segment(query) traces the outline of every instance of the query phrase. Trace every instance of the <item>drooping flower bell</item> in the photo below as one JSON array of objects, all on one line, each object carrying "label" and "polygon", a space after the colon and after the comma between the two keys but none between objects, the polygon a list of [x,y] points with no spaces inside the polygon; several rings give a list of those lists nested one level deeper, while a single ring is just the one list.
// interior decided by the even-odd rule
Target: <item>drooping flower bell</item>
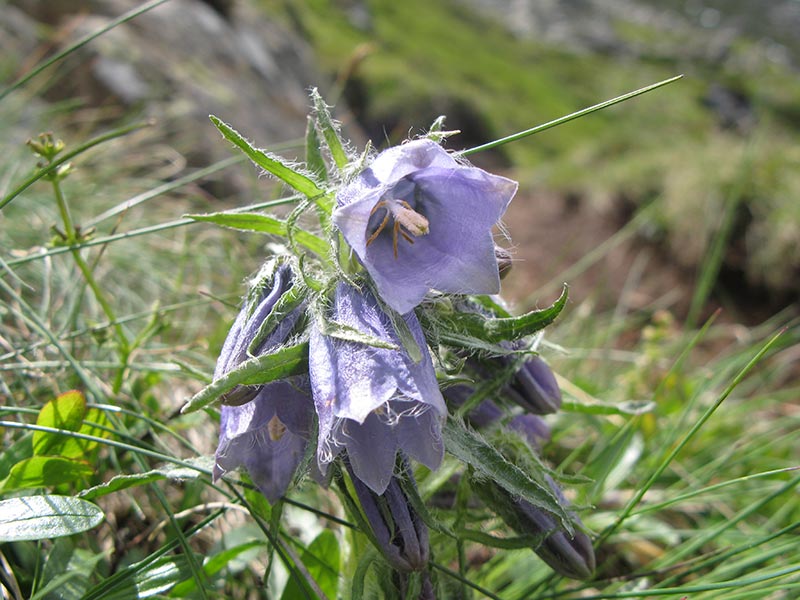
[{"label": "drooping flower bell", "polygon": [[[228,403],[221,406],[220,435],[213,472],[215,480],[235,468],[244,467],[253,481],[269,501],[273,502],[284,494],[303,456],[312,429],[313,417],[313,405],[307,376],[298,376],[257,386],[239,386],[226,395]],[[286,341],[302,314],[303,306],[298,306],[266,332],[268,318],[284,294],[292,287],[293,278],[290,266],[272,261],[262,269],[226,339],[215,370],[215,379],[221,377],[252,356],[258,356],[271,350]]]},{"label": "drooping flower bell", "polygon": [[[430,554],[428,529],[409,501],[397,476],[392,476],[383,494],[378,494],[363,482],[352,471],[349,461],[345,460],[362,510],[378,548],[392,568],[402,572],[418,571],[427,568]],[[408,478],[407,485],[416,485],[409,469],[403,476]]]},{"label": "drooping flower bell", "polygon": [[392,323],[371,293],[340,283],[336,289],[327,320],[393,347],[381,347],[326,334],[322,323],[310,330],[309,364],[312,390],[319,421],[318,461],[321,473],[342,449],[346,449],[354,474],[377,494],[383,494],[391,479],[398,449],[434,470],[440,464],[444,452],[441,436],[441,421],[447,412],[420,325],[412,312],[403,317],[423,357],[417,362],[405,351]]},{"label": "drooping flower bell", "polygon": [[384,151],[350,183],[337,193],[333,220],[374,281],[379,294],[390,307],[403,314],[417,306],[429,290],[461,294],[493,294],[499,291],[500,284],[492,229],[503,215],[517,188],[516,182],[458,162],[437,143],[428,139],[419,139]]}]

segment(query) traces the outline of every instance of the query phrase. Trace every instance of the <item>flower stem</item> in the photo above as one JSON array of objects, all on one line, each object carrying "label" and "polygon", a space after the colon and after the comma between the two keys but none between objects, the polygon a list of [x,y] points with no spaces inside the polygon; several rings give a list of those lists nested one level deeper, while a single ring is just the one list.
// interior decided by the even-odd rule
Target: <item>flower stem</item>
[{"label": "flower stem", "polygon": [[[131,349],[128,339],[111,306],[102,290],[94,277],[92,270],[80,254],[80,250],[76,248],[70,251],[76,264],[99,305],[113,327],[116,334],[118,346],[118,352],[121,365],[114,380],[112,389],[116,393],[121,389],[122,381]],[[72,245],[80,242],[80,236],[72,221],[69,208],[57,177],[51,180],[55,197],[63,223],[65,236],[65,244]]]}]

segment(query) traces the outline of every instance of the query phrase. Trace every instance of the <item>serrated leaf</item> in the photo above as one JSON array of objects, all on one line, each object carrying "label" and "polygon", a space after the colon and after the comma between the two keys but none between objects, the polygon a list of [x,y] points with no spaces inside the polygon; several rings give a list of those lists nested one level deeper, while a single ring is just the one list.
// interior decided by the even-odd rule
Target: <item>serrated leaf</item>
[{"label": "serrated leaf", "polygon": [[318,134],[316,119],[309,116],[307,119],[307,124],[305,140],[305,156],[307,169],[314,175],[324,181],[328,179],[327,172],[327,167],[321,151],[321,141]]},{"label": "serrated leaf", "polygon": [[189,413],[205,407],[217,401],[222,395],[240,385],[260,385],[306,372],[308,360],[308,341],[294,345],[280,348],[273,352],[246,360],[237,367],[207,386],[190,399],[181,409],[181,413]]},{"label": "serrated leaf", "polygon": [[211,115],[210,119],[226,139],[231,142],[241,150],[256,164],[300,193],[312,200],[317,201],[325,196],[324,191],[310,178],[288,165],[281,157],[264,151],[253,146],[238,132],[215,116]]},{"label": "serrated leaf", "polygon": [[[284,221],[260,213],[224,212],[206,214],[191,214],[185,216],[197,221],[208,222],[235,229],[265,233],[285,237],[287,233],[287,225]],[[313,252],[322,258],[327,259],[329,247],[325,240],[312,233],[300,228],[294,228],[293,235],[295,241]]]},{"label": "serrated leaf", "polygon": [[0,501],[0,542],[49,539],[80,533],[96,527],[104,518],[103,512],[94,504],[74,497],[51,495],[14,498]]},{"label": "serrated leaf", "polygon": [[[327,598],[338,598],[338,579],[340,568],[340,551],[338,541],[335,535],[332,531],[325,529],[320,533],[302,553],[301,560],[309,573]],[[282,600],[292,600],[296,598],[313,598],[316,596],[308,585],[301,586],[296,577],[290,577],[281,597]]]},{"label": "serrated leaf", "polygon": [[165,479],[178,480],[197,479],[202,473],[194,468],[175,465],[167,465],[167,466],[142,473],[127,475],[118,475],[103,484],[81,491],[78,496],[84,499],[92,500],[115,492]]},{"label": "serrated leaf", "polygon": [[503,342],[513,342],[534,334],[553,322],[562,311],[568,299],[568,293],[566,285],[559,298],[548,308],[529,312],[518,317],[503,317],[497,318],[487,317],[479,313],[467,312],[456,312],[429,314],[428,317],[432,319],[437,327],[437,334],[443,342],[462,346],[466,341],[473,340],[477,343],[497,344]]},{"label": "serrated leaf", "polygon": [[48,487],[52,487],[66,483],[70,483],[93,474],[93,470],[88,464],[61,457],[47,456],[34,456],[20,462],[13,466],[8,475],[0,484],[0,491],[7,492],[15,490]]},{"label": "serrated leaf", "polygon": [[573,530],[570,518],[546,483],[538,481],[507,460],[501,453],[476,433],[466,428],[463,424],[449,418],[442,430],[447,450],[462,461],[470,465],[484,477],[489,478],[513,496],[527,501],[534,505],[550,512],[560,519],[565,529],[572,534]]},{"label": "serrated leaf", "polygon": [[311,93],[311,97],[316,118],[318,125],[335,165],[342,171],[346,167],[349,161],[344,145],[339,134],[339,130],[332,118],[328,107],[318,92],[317,88],[314,88]]}]

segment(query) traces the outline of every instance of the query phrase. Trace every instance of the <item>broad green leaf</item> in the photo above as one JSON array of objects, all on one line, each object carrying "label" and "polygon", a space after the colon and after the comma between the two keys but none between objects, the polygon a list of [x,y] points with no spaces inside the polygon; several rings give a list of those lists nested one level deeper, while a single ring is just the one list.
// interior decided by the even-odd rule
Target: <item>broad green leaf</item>
[{"label": "broad green leaf", "polygon": [[223,395],[240,385],[259,385],[280,379],[303,373],[307,370],[308,350],[308,341],[294,345],[280,348],[274,352],[246,360],[230,372],[216,380],[192,397],[181,409],[181,413],[189,413],[205,407],[213,403]]},{"label": "broad green leaf", "polygon": [[288,165],[281,157],[253,147],[241,134],[215,116],[211,115],[210,119],[226,139],[230,141],[246,154],[253,162],[311,200],[317,201],[325,196],[324,191],[310,178]]},{"label": "broad green leaf", "polygon": [[466,428],[463,424],[449,418],[442,431],[447,450],[462,461],[472,466],[481,476],[491,479],[514,497],[526,500],[532,504],[550,512],[559,518],[567,531],[572,532],[573,528],[570,518],[546,483],[538,481],[507,460],[501,453],[476,433]]},{"label": "broad green leaf", "polygon": [[[87,410],[85,398],[81,392],[73,390],[60,395],[42,408],[37,418],[37,425],[75,432],[96,437],[110,437],[109,423],[104,411],[97,408],[91,408]],[[33,435],[33,451],[35,455],[60,456],[64,458],[80,458],[98,446],[98,441],[72,437],[68,434],[60,434],[49,432],[35,431]]]},{"label": "broad green leaf", "polygon": [[169,465],[164,467],[151,470],[147,472],[128,475],[118,475],[103,484],[81,491],[79,497],[92,500],[115,492],[165,479],[178,480],[197,479],[202,473],[194,468],[175,465]]},{"label": "broad green leaf", "polygon": [[13,498],[0,501],[0,542],[50,539],[84,532],[97,526],[104,518],[103,512],[94,504],[74,497],[50,495]]},{"label": "broad green leaf", "polygon": [[553,305],[545,309],[532,311],[518,317],[512,317],[488,318],[480,313],[462,312],[444,312],[428,313],[428,317],[437,328],[436,332],[442,342],[463,345],[466,340],[474,340],[485,343],[495,344],[508,341],[515,341],[530,335],[534,334],[553,322],[563,309],[568,298],[567,287],[565,286],[560,297],[555,301]]},{"label": "broad green leaf", "polygon": [[347,165],[349,160],[339,133],[339,128],[333,120],[329,111],[329,108],[320,95],[315,87],[311,93],[311,97],[318,125],[333,160],[337,167],[342,171]]},{"label": "broad green leaf", "polygon": [[[191,214],[186,216],[196,221],[209,222],[219,225],[236,229],[266,233],[281,236],[287,236],[287,226],[284,221],[259,213],[245,213],[222,212],[207,214]],[[328,244],[321,238],[314,234],[300,228],[294,228],[293,235],[295,241],[326,260],[329,249]]]},{"label": "broad green leaf", "polygon": [[[309,573],[326,597],[330,599],[338,597],[338,577],[340,569],[340,551],[338,541],[334,533],[326,529],[321,532],[302,553],[301,560]],[[282,600],[292,600],[296,598],[315,597],[310,587],[305,586],[305,593],[295,577],[290,577],[282,595]]]},{"label": "broad green leaf", "polygon": [[[86,410],[86,402],[82,392],[73,390],[60,395],[43,406],[38,415],[36,425],[71,431],[77,431],[81,426]],[[33,435],[33,451],[35,455],[60,455],[71,438],[65,435],[39,431],[35,431]],[[77,456],[74,454],[63,456],[70,457]],[[80,451],[77,455],[79,456],[84,452]]]},{"label": "broad green leaf", "polygon": [[15,490],[46,487],[51,487],[66,483],[70,483],[93,474],[93,470],[88,464],[61,457],[45,456],[33,456],[14,465],[5,479],[0,482],[0,491],[7,492]]}]

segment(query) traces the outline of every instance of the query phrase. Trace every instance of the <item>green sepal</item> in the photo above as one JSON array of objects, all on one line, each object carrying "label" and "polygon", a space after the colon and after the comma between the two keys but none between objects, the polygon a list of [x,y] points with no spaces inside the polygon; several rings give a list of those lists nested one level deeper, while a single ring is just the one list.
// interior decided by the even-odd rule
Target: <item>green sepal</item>
[{"label": "green sepal", "polygon": [[312,178],[286,163],[284,159],[276,155],[254,147],[240,134],[230,126],[222,121],[214,115],[210,115],[210,119],[226,139],[236,146],[257,165],[308,198],[316,202],[324,198],[325,192]]},{"label": "green sepal", "polygon": [[[185,216],[196,221],[208,222],[230,228],[264,233],[286,237],[288,233],[287,222],[267,215],[258,213],[226,212],[205,214],[190,214]],[[310,250],[324,260],[328,260],[329,244],[317,235],[295,226],[292,231],[293,238],[299,244]]]},{"label": "green sepal", "polygon": [[327,181],[328,177],[327,168],[321,149],[321,142],[318,131],[317,120],[309,115],[307,121],[305,140],[305,161],[307,170],[321,181]]},{"label": "green sepal", "polygon": [[349,159],[339,132],[339,128],[332,118],[328,106],[324,101],[316,88],[312,88],[311,97],[312,102],[317,124],[334,163],[340,171],[343,171],[349,163]]},{"label": "green sepal", "polygon": [[210,405],[238,386],[255,385],[261,385],[307,372],[308,352],[308,341],[281,347],[272,352],[246,360],[225,375],[214,381],[188,400],[181,410],[183,414],[195,411]]},{"label": "green sepal", "polygon": [[482,477],[490,480],[499,486],[512,497],[524,500],[551,513],[560,520],[566,530],[571,534],[575,531],[571,519],[543,478],[544,469],[539,473],[532,472],[530,476],[516,465],[511,463],[493,446],[472,430],[468,429],[464,424],[451,418],[447,420],[442,430],[442,434],[448,451],[462,461],[468,464]]}]

